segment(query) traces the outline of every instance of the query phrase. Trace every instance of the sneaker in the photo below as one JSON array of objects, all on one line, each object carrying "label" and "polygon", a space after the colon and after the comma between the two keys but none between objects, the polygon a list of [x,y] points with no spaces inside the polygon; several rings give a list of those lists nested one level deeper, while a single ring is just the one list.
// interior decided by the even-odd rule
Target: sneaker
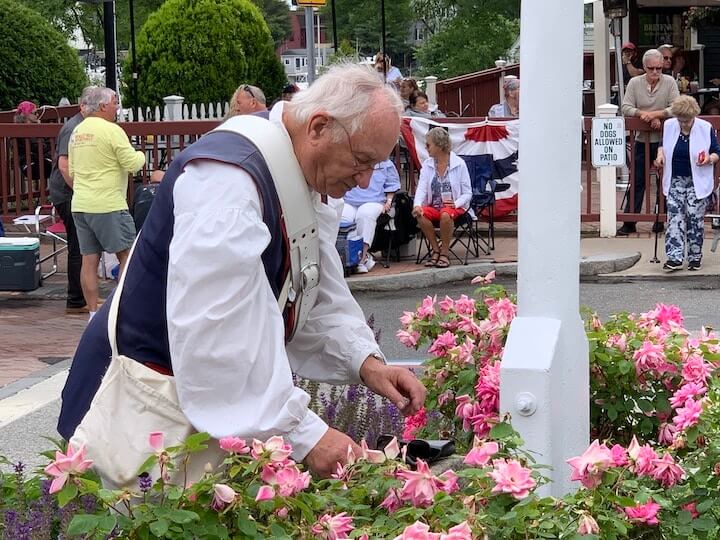
[{"label": "sneaker", "polygon": [[652,233],[660,233],[664,232],[664,224],[661,222],[656,222],[658,223],[653,223],[652,229]]},{"label": "sneaker", "polygon": [[362,274],[370,272],[369,271],[369,270],[365,264],[361,263],[359,263],[356,268],[356,273]]},{"label": "sneaker", "polygon": [[690,261],[688,264],[688,270],[693,271],[700,270],[701,268],[701,262],[702,261],[699,260],[695,261]]},{"label": "sneaker", "polygon": [[366,260],[364,264],[368,272],[372,270],[376,264],[376,262],[372,256],[372,255],[368,254]]},{"label": "sneaker", "polygon": [[630,224],[626,223],[618,229],[616,235],[619,236],[627,236],[630,234],[636,233],[636,228],[635,224]]},{"label": "sneaker", "polygon": [[684,269],[683,268],[683,263],[681,262],[669,260],[663,265],[663,270],[670,271],[670,272],[680,270]]}]

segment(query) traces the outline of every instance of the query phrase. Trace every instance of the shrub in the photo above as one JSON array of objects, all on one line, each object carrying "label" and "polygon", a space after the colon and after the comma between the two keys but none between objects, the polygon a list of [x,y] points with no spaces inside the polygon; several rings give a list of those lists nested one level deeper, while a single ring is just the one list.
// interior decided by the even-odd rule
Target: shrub
[{"label": "shrub", "polygon": [[[284,70],[275,55],[269,30],[259,10],[248,0],[168,0],[148,18],[137,38],[138,90],[140,105],[155,106],[161,103],[164,96],[175,94],[182,95],[187,103],[227,102],[239,84],[245,83],[259,86],[270,100],[279,95],[285,82]],[[132,74],[131,55],[128,55],[123,71],[124,75],[123,83],[127,87],[131,84]]]},{"label": "shrub", "polygon": [[12,109],[22,100],[30,100],[40,104],[57,104],[61,97],[67,97],[73,101],[79,95],[87,80],[78,55],[66,42],[66,38],[34,11],[11,0],[0,0],[0,109]]}]

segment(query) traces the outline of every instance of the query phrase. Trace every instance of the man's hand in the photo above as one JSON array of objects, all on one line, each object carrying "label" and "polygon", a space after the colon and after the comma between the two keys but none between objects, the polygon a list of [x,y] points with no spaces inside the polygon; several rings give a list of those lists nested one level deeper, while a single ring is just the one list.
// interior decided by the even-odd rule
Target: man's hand
[{"label": "man's hand", "polygon": [[423,210],[421,206],[415,206],[412,211],[412,216],[416,218],[423,216]]},{"label": "man's hand", "polygon": [[650,123],[650,125],[651,129],[656,130],[660,130],[662,126],[662,122],[658,118],[654,118]]},{"label": "man's hand", "polygon": [[402,413],[407,416],[414,414],[423,406],[426,395],[426,389],[412,372],[405,368],[386,365],[376,358],[371,356],[366,359],[360,369],[360,375],[363,382],[367,387],[377,394],[385,397],[395,404]]},{"label": "man's hand", "polygon": [[328,430],[308,454],[304,460],[307,466],[317,475],[323,478],[328,478],[335,472],[337,463],[344,465],[347,461],[348,447],[352,447],[354,454],[357,456],[361,455],[361,448],[348,436],[330,427]]}]

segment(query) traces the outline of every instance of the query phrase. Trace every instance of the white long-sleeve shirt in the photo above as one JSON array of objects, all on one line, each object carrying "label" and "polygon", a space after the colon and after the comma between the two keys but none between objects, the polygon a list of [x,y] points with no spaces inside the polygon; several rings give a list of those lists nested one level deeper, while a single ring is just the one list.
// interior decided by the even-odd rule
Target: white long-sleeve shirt
[{"label": "white long-sleeve shirt", "polygon": [[[313,200],[319,223],[321,275],[317,300],[305,324],[285,348],[282,315],[265,274],[261,256],[270,240],[270,233],[262,220],[260,200],[253,179],[240,168],[210,160],[192,161],[177,179],[174,189],[174,232],[170,247],[167,289],[167,315],[170,350],[179,400],[184,413],[195,428],[217,438],[225,436],[265,439],[272,435],[282,435],[293,447],[293,458],[302,460],[328,429],[326,423],[308,408],[309,396],[292,384],[292,371],[305,378],[332,383],[360,383],[359,368],[369,355],[382,355],[361,310],[348,289],[334,243],[337,232],[337,215],[314,195]],[[282,107],[272,110],[271,121],[281,125]]]}]

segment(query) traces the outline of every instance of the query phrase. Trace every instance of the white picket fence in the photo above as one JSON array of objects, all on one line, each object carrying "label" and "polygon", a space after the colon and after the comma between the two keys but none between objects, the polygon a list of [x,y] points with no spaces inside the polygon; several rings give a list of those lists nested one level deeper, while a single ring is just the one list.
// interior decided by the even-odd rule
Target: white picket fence
[{"label": "white picket fence", "polygon": [[137,118],[135,118],[135,112],[132,108],[126,109],[125,121],[131,122],[136,121],[150,121],[211,120],[215,119],[219,120],[223,119],[229,110],[229,102],[223,104],[219,102],[215,103],[185,104],[183,98],[179,96],[168,96],[163,106],[141,108]]}]

